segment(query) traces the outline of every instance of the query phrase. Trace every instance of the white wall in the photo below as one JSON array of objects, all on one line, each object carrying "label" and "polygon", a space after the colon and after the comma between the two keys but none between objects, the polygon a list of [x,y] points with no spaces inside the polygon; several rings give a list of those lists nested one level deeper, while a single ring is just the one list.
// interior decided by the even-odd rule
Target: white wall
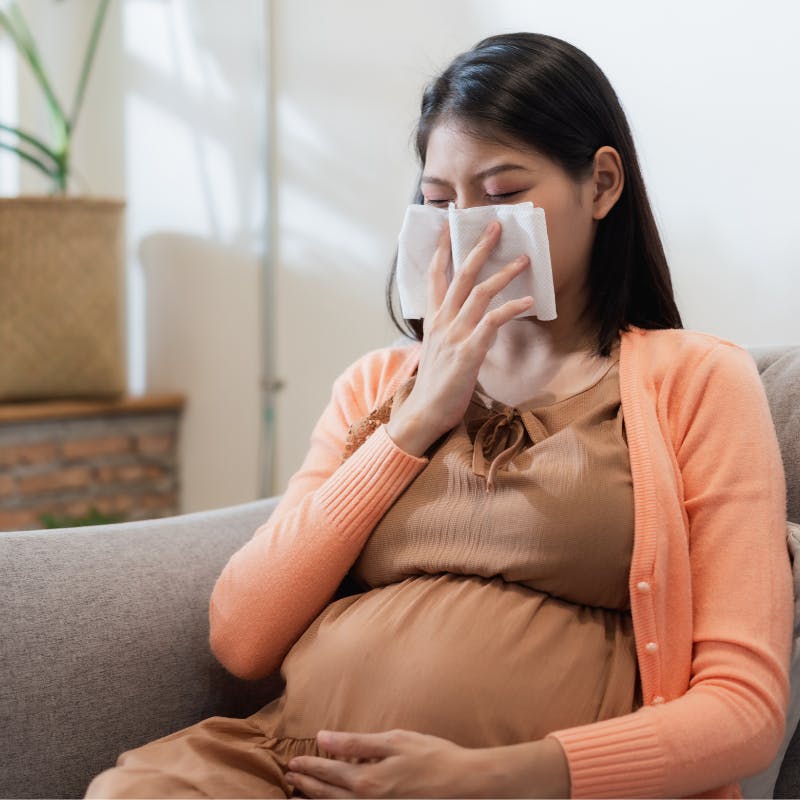
[{"label": "white wall", "polygon": [[789,1],[748,2],[675,0],[658,4],[627,0],[548,2],[541,0],[406,0],[402,4],[385,0],[276,0],[277,165],[279,225],[277,367],[287,386],[279,401],[276,490],[281,490],[302,459],[313,423],[327,401],[333,379],[352,359],[395,338],[384,311],[383,285],[416,172],[409,140],[423,85],[457,53],[493,33],[530,30],[562,37],[585,50],[605,71],[618,92],[634,132],[646,180],[667,251],[685,324],[750,345],[800,341],[798,208],[800,119],[796,80],[800,72],[800,5]]}]

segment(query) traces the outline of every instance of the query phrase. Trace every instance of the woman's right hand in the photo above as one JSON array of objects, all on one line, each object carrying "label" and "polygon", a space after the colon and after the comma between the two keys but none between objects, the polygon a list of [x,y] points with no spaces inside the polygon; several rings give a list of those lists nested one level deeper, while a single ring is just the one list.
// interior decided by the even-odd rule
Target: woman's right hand
[{"label": "woman's right hand", "polygon": [[412,390],[399,407],[393,409],[386,430],[396,445],[409,454],[420,456],[441,436],[456,426],[463,418],[476,385],[480,368],[501,326],[533,305],[533,298],[529,297],[509,301],[486,314],[486,309],[494,296],[529,266],[529,258],[523,255],[506,265],[503,269],[476,285],[474,281],[500,237],[500,224],[495,221],[489,225],[448,287],[447,272],[451,249],[448,224],[443,227],[428,275],[428,292],[423,330],[424,334],[416,380]]}]

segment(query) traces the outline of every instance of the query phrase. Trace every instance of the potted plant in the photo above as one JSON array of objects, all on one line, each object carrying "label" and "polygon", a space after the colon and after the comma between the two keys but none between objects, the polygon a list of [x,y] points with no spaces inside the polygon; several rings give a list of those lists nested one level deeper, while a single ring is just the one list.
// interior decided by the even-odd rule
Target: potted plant
[{"label": "potted plant", "polygon": [[26,168],[36,168],[51,182],[51,195],[0,198],[0,401],[92,397],[117,397],[126,391],[124,343],[124,201],[76,196],[71,191],[73,140],[110,0],[98,0],[72,106],[67,113],[55,94],[39,50],[17,2],[0,0],[0,34],[10,37],[22,62],[32,71],[47,107],[54,132],[52,143],[29,131],[0,122],[0,148],[15,154]]}]

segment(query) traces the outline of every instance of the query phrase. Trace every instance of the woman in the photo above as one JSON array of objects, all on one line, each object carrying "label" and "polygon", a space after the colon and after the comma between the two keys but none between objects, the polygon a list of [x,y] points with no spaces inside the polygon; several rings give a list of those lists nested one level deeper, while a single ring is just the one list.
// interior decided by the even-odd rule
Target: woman
[{"label": "woman", "polygon": [[[246,796],[377,797],[739,796],[736,780],[767,767],[783,738],[791,623],[791,582],[785,543],[785,488],[777,443],[759,378],[749,355],[728,341],[682,330],[665,259],[647,199],[627,122],[607,78],[585,54],[561,40],[529,33],[491,37],[457,58],[425,92],[417,139],[422,172],[418,202],[459,207],[532,201],[546,213],[558,317],[547,323],[530,316],[530,297],[487,311],[490,299],[530,264],[521,258],[479,284],[475,277],[502,233],[490,225],[456,277],[448,284],[449,234],[444,229],[430,269],[426,319],[413,327],[421,343],[371,352],[343,373],[312,436],[311,449],[275,512],[223,569],[210,599],[211,649],[240,678],[257,679],[280,667],[287,683],[283,696],[244,721],[215,717],[120,756],[117,767],[95,778],[87,796]],[[356,593],[331,601],[347,573],[356,581]]]}]

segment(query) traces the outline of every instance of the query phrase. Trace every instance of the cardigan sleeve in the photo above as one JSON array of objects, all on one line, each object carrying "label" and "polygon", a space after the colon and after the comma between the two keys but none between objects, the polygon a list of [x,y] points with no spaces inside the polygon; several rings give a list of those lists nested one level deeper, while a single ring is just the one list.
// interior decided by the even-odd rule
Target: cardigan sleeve
[{"label": "cardigan sleeve", "polygon": [[209,601],[210,645],[215,656],[232,673],[247,680],[263,677],[278,669],[286,653],[333,596],[379,519],[429,461],[406,453],[395,445],[382,425],[342,464],[341,457],[350,425],[366,416],[382,394],[391,392],[402,377],[410,356],[408,348],[372,352],[351,366],[334,384],[331,399],[313,430],[310,448],[299,471],[291,478],[286,491],[268,520],[256,530],[252,538],[230,558],[216,582]]},{"label": "cardigan sleeve", "polygon": [[776,436],[763,388],[751,356],[736,346],[721,341],[685,373],[684,382],[659,401],[662,428],[667,427],[680,476],[689,539],[688,543],[691,586],[692,653],[689,685],[685,694],[624,716],[552,733],[566,751],[574,797],[695,796],[764,769],[776,755],[784,733],[792,623],[792,583],[786,543],[785,480]]}]

